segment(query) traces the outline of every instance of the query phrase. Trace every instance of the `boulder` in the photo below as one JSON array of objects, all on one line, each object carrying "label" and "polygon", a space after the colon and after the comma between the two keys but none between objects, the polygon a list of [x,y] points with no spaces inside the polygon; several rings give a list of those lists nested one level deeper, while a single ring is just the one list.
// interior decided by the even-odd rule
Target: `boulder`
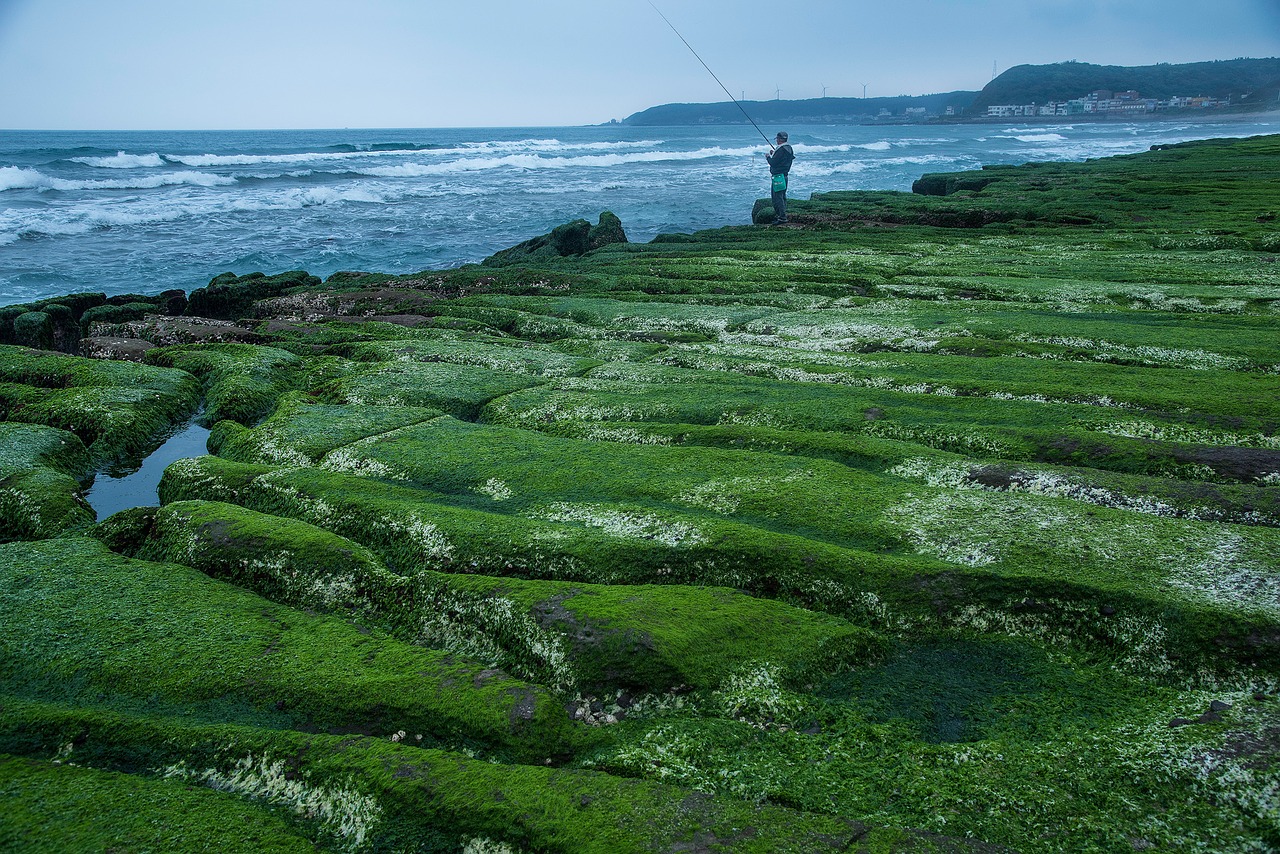
[{"label": "boulder", "polygon": [[47,312],[26,312],[17,316],[14,320],[14,341],[19,345],[42,350],[52,350],[54,346],[54,326],[52,317]]},{"label": "boulder", "polygon": [[494,254],[482,262],[484,266],[495,267],[526,263],[534,260],[570,256],[578,256],[610,244],[628,242],[620,220],[615,214],[606,211],[601,214],[597,225],[593,226],[585,219],[578,219],[557,227],[548,234],[534,238]]},{"label": "boulder", "polygon": [[145,355],[147,351],[155,349],[156,345],[148,341],[133,338],[97,337],[89,337],[81,340],[79,344],[79,354],[89,358],[119,360],[141,363],[145,361]]},{"label": "boulder", "polygon": [[280,296],[294,288],[305,287],[314,287],[321,284],[321,279],[304,271],[291,271],[268,277],[261,273],[251,273],[241,277],[231,273],[225,273],[213,278],[208,286],[192,291],[185,312],[189,315],[226,320],[234,320],[246,316],[255,301]]}]

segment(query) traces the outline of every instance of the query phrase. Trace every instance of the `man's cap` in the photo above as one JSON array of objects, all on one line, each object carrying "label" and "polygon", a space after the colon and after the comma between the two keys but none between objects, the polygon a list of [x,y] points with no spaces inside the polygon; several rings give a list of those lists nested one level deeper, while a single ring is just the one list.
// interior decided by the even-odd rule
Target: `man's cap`
[{"label": "man's cap", "polygon": [[776,138],[785,141],[788,139],[788,135],[786,131],[781,131],[777,133]]}]

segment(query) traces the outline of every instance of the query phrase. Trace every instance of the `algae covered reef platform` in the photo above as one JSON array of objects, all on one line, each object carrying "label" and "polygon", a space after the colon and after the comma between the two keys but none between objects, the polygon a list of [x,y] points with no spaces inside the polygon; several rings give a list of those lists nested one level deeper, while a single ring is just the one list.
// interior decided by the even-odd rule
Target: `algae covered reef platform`
[{"label": "algae covered reef platform", "polygon": [[[1280,845],[1280,136],[1192,143],[1084,164],[1040,164],[922,177],[913,193],[832,193],[793,203],[791,227],[734,227],[631,245],[613,215],[569,224],[471,267],[399,277],[364,273],[222,276],[194,292],[114,299],[82,293],[0,312],[0,849],[14,850],[325,850],[367,852],[1265,851]],[[96,520],[81,494],[102,467],[139,458],[192,416],[211,427],[207,454],[168,466],[155,505]]]}]

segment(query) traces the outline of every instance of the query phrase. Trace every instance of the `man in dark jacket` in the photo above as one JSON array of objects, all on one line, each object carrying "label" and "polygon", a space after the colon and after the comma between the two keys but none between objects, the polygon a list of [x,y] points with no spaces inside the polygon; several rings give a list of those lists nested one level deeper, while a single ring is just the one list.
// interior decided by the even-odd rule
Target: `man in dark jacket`
[{"label": "man in dark jacket", "polygon": [[765,155],[772,177],[772,201],[775,212],[774,224],[782,224],[787,222],[787,214],[786,193],[789,171],[795,158],[793,148],[787,143],[788,134],[784,130],[776,135],[777,146],[773,153]]}]

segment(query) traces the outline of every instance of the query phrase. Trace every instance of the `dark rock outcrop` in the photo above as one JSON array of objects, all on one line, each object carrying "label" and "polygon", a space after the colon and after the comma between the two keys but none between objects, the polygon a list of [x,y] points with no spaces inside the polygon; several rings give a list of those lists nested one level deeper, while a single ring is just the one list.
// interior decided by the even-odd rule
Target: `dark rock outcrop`
[{"label": "dark rock outcrop", "polygon": [[319,286],[322,280],[304,271],[291,271],[268,277],[261,273],[251,273],[241,277],[231,273],[225,273],[213,278],[207,286],[191,292],[185,311],[188,315],[226,320],[235,320],[246,316],[255,301],[280,296],[294,288]]},{"label": "dark rock outcrop", "polygon": [[585,219],[578,219],[557,227],[547,234],[521,243],[511,248],[496,253],[483,261],[483,266],[496,267],[524,263],[535,260],[569,256],[578,256],[610,244],[628,242],[621,220],[611,212],[602,212],[597,225],[593,226]]}]

